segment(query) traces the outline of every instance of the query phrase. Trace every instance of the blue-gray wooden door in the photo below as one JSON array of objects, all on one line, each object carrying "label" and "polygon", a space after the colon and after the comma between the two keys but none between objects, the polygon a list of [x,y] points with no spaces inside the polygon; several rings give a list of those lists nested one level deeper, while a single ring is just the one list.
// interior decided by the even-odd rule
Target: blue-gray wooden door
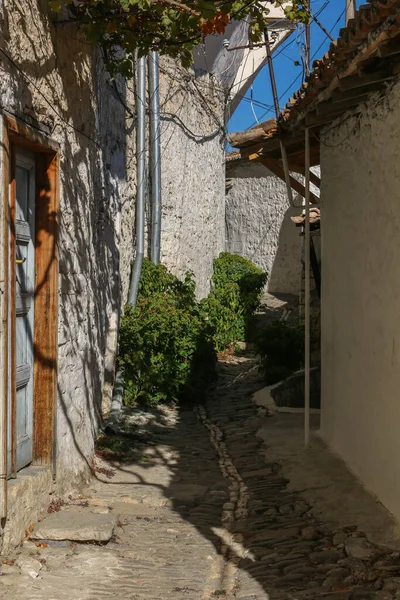
[{"label": "blue-gray wooden door", "polygon": [[[17,471],[31,463],[33,446],[33,402],[34,332],[34,291],[35,269],[35,163],[33,155],[17,152],[16,157],[15,182],[15,218],[16,262],[16,306],[14,315],[10,314],[10,319],[15,319],[16,341],[15,347],[16,357],[16,372],[15,376],[16,386],[15,394],[10,393],[10,403],[15,396],[15,430],[9,434],[9,465],[11,465],[11,441],[14,435],[16,448],[15,465]],[[9,414],[13,413],[10,406]]]}]

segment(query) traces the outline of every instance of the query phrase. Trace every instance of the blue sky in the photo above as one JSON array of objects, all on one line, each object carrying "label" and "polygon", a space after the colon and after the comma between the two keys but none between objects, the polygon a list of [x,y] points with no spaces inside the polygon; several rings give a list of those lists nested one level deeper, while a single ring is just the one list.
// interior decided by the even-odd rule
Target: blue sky
[{"label": "blue sky", "polygon": [[[300,25],[297,30],[276,51],[273,56],[274,67],[278,93],[280,97],[279,103],[281,108],[285,105],[291,95],[300,88],[302,81],[302,66],[295,66],[294,61],[298,61],[302,65],[301,55],[304,38],[303,29]],[[228,132],[239,131],[249,128],[257,123],[256,118],[260,121],[276,116],[272,107],[273,101],[267,64],[259,73],[253,84],[253,91],[249,90],[246,95],[247,99],[253,97],[253,102],[243,99],[228,123]],[[337,39],[340,28],[344,26],[345,17],[344,12],[346,0],[311,0],[311,9],[314,14],[318,15],[318,19],[331,34],[333,38]],[[311,28],[311,57],[315,59],[319,58],[329,49],[330,41],[316,23],[312,21]]]}]

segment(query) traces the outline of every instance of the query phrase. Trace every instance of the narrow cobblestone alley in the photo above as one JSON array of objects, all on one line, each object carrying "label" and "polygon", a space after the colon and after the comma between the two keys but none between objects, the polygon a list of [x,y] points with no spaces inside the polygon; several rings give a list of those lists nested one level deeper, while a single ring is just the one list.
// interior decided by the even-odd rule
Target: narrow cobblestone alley
[{"label": "narrow cobblestone alley", "polygon": [[118,528],[107,545],[26,541],[18,554],[1,567],[0,598],[24,600],[168,600],[210,600],[214,598],[244,600],[326,598],[334,600],[391,599],[400,597],[400,555],[379,549],[366,541],[356,527],[335,533],[309,515],[309,507],[300,494],[287,491],[280,464],[266,464],[262,451],[262,441],[255,436],[264,414],[251,401],[253,393],[262,386],[254,359],[237,357],[220,365],[219,384],[203,406],[178,412],[169,408],[147,413],[137,411],[127,417],[130,433],[125,439],[126,446],[108,460],[99,459],[96,478],[84,497],[72,499],[61,511],[102,514],[110,512],[119,515]]}]

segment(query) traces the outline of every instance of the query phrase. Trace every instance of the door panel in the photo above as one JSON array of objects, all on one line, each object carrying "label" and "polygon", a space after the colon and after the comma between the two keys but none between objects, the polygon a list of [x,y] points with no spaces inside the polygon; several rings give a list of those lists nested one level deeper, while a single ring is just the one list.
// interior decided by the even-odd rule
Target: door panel
[{"label": "door panel", "polygon": [[[15,256],[11,255],[10,260],[16,261],[15,302],[15,313],[10,315],[10,319],[15,320],[15,326],[10,329],[15,331],[15,380],[15,389],[10,391],[10,413],[14,414],[14,421],[9,424],[11,428],[9,439],[13,439],[14,443],[9,444],[9,454],[14,447],[16,454],[15,459],[16,471],[32,462],[33,428],[33,376],[34,354],[33,346],[34,326],[34,297],[35,251],[34,243],[35,233],[35,165],[34,156],[17,152],[16,156],[15,179],[15,223],[11,225],[15,232]],[[13,462],[9,456],[9,466]]]}]

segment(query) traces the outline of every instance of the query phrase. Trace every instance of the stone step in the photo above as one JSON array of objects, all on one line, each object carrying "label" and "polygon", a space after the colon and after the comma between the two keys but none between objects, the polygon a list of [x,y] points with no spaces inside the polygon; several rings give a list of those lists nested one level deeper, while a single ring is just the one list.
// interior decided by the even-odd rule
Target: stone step
[{"label": "stone step", "polygon": [[30,539],[44,541],[61,541],[66,540],[78,542],[97,542],[104,543],[109,541],[112,537],[118,521],[118,514],[113,513],[103,514],[99,514],[88,511],[80,512],[66,510],[57,512],[51,514],[38,523],[30,535]]}]

